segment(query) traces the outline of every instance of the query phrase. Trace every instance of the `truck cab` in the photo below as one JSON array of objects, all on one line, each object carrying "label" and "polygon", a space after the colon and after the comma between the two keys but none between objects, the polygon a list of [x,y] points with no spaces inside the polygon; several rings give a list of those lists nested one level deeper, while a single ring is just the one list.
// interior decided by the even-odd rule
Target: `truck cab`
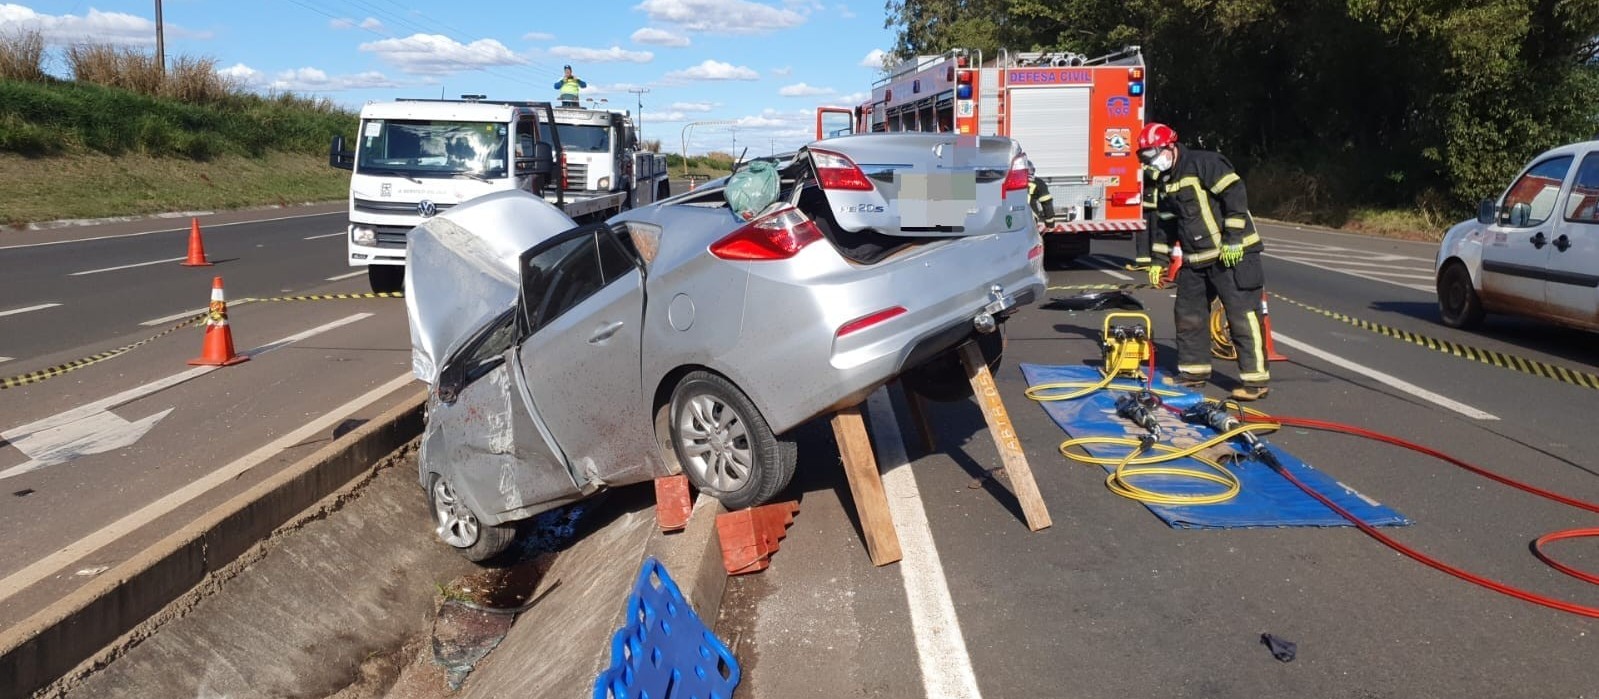
[{"label": "truck cab", "polygon": [[612,111],[553,107],[546,102],[404,99],[364,105],[354,147],[348,150],[341,136],[333,139],[329,165],[352,171],[349,200],[348,261],[351,266],[366,266],[373,292],[398,292],[403,286],[407,241],[410,230],[435,215],[474,198],[499,191],[520,189],[542,196],[579,222],[601,220],[626,209],[662,198],[667,191],[664,156],[636,152],[637,134],[628,115]]}]

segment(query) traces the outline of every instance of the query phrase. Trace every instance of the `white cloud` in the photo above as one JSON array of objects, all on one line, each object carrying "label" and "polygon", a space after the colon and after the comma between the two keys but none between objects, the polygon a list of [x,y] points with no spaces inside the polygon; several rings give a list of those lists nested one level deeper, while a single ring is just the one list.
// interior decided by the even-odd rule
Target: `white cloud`
[{"label": "white cloud", "polygon": [[631,83],[622,83],[602,84],[590,83],[589,87],[583,88],[582,93],[585,96],[612,95],[627,95],[628,91],[637,88],[647,87],[647,86]]},{"label": "white cloud", "polygon": [[[59,45],[86,42],[120,44],[151,45],[155,44],[155,25],[153,21],[141,16],[119,12],[105,12],[91,7],[86,15],[51,15],[41,14],[28,7],[16,4],[0,3],[0,26],[7,30],[38,31],[47,43]],[[178,25],[166,22],[164,29],[167,37],[209,39],[211,33],[190,31]]]},{"label": "white cloud", "polygon": [[554,34],[543,32],[528,32],[522,36],[522,39],[526,41],[547,41],[552,40],[556,37]]},{"label": "white cloud", "polygon": [[792,74],[793,70],[792,66],[786,66],[781,68],[775,68],[770,70],[771,74],[777,77],[787,77]]},{"label": "white cloud", "polygon": [[675,24],[689,31],[719,34],[763,34],[782,29],[797,27],[805,22],[805,15],[790,9],[783,9],[746,0],[645,0],[634,8],[643,11],[654,21]]},{"label": "white cloud", "polygon": [[408,73],[423,75],[441,75],[490,67],[527,64],[527,60],[517,55],[498,41],[491,39],[481,39],[468,44],[462,44],[446,36],[425,34],[415,34],[409,37],[385,39],[361,44],[359,50],[374,53],[387,62]]},{"label": "white cloud", "polygon": [[219,75],[235,80],[249,88],[305,92],[325,92],[355,89],[400,87],[400,85],[379,72],[373,71],[350,75],[331,76],[321,69],[307,67],[279,72],[270,76],[241,62],[228,68],[216,71]]},{"label": "white cloud", "polygon": [[803,82],[781,87],[777,94],[786,97],[804,97],[832,94],[836,92],[836,89],[811,86]]},{"label": "white cloud", "polygon": [[804,13],[819,11],[825,9],[825,5],[819,0],[783,0],[784,7]]},{"label": "white cloud", "polygon": [[336,18],[329,21],[329,27],[333,29],[343,30],[352,28],[356,26],[356,22],[352,19],[348,18]]},{"label": "white cloud", "polygon": [[856,13],[851,10],[847,5],[840,4],[836,6],[836,8],[842,18],[847,19],[852,19],[857,17]]},{"label": "white cloud", "polygon": [[376,30],[381,30],[384,26],[382,22],[375,18],[371,17],[365,17],[359,25],[361,29]]},{"label": "white cloud", "polygon": [[861,59],[858,65],[868,68],[882,70],[884,66],[884,62],[887,52],[881,49],[873,49]]},{"label": "white cloud", "polygon": [[647,51],[631,51],[625,50],[618,46],[613,46],[607,49],[596,49],[567,46],[555,46],[548,51],[552,55],[580,62],[595,63],[620,62],[647,63],[654,59],[654,53]]},{"label": "white cloud", "polygon": [[700,64],[683,70],[673,71],[666,74],[667,79],[679,79],[709,81],[740,80],[752,81],[759,79],[759,74],[754,70],[744,66],[735,66],[731,64],[708,59]]},{"label": "white cloud", "polygon": [[871,98],[871,92],[861,91],[844,95],[838,98],[840,104],[851,106],[855,106],[860,104]]},{"label": "white cloud", "polygon": [[649,27],[645,27],[638,30],[631,35],[631,40],[636,43],[674,47],[690,46],[691,42],[689,38],[663,30]]},{"label": "white cloud", "polygon": [[675,102],[665,107],[670,110],[685,112],[698,112],[700,113],[712,111],[717,105],[712,103],[700,102]]}]

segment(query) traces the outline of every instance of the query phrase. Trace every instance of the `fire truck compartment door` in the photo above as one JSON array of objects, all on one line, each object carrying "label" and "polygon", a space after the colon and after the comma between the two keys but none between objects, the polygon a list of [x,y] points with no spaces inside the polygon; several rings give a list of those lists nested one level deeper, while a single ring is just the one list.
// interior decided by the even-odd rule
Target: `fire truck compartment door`
[{"label": "fire truck compartment door", "polygon": [[1010,137],[1019,143],[1035,166],[1037,175],[1043,178],[1087,178],[1089,174],[1090,140],[1090,87],[1051,87],[1043,88],[1013,88],[1009,90],[1007,105],[1010,111]]}]

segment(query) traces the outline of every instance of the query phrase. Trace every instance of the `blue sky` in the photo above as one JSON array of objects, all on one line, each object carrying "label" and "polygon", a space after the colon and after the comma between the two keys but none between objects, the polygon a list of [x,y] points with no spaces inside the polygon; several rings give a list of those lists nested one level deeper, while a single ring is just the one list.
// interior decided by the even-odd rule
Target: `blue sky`
[{"label": "blue sky", "polygon": [[[215,58],[219,69],[261,91],[284,90],[319,94],[354,109],[368,100],[480,93],[502,99],[555,99],[552,85],[568,62],[589,86],[582,97],[607,100],[606,107],[635,111],[642,98],[645,138],[662,140],[665,148],[678,152],[684,127],[695,121],[734,121],[735,125],[696,125],[690,132],[690,153],[748,147],[751,155],[791,149],[812,139],[816,105],[857,104],[866,98],[893,34],[883,27],[883,0],[608,0],[572,1],[435,0],[163,0],[167,57],[182,54]],[[40,29],[52,46],[51,73],[65,74],[62,46],[87,40],[154,48],[153,0],[0,0],[0,30]]]}]

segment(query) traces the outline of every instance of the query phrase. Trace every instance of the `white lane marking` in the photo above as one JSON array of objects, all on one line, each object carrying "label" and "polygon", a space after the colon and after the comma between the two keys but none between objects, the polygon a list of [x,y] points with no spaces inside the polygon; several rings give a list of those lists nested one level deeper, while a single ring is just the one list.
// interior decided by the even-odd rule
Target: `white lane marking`
[{"label": "white lane marking", "polygon": [[98,269],[70,273],[69,276],[79,276],[121,270],[167,263],[184,261],[187,257],[177,257],[175,258],[165,259]]},{"label": "white lane marking", "polygon": [[878,389],[867,400],[867,411],[870,421],[883,484],[903,556],[899,565],[913,629],[925,695],[929,699],[964,698],[977,699],[981,696],[938,552],[933,539],[913,471],[909,466],[897,420],[886,389]]},{"label": "white lane marking", "polygon": [[[190,227],[184,227],[131,233],[67,240],[49,241],[37,243],[0,246],[0,250],[16,249],[57,245],[133,237],[164,233],[189,231]],[[261,223],[312,217],[342,215],[346,215],[348,211],[340,210],[332,212],[299,215],[231,222],[217,223],[207,223],[204,228],[215,228],[256,223]]]},{"label": "white lane marking", "polygon": [[0,471],[0,480],[6,479],[55,465],[69,462],[79,457],[105,453],[133,445],[175,408],[169,408],[156,414],[131,422],[111,412],[100,412],[68,425],[15,438],[6,435],[7,442],[31,458],[28,462]]},{"label": "white lane marking", "polygon": [[368,273],[364,271],[359,271],[327,278],[326,281],[339,281],[364,275]]},{"label": "white lane marking", "polygon": [[[143,322],[139,325],[149,327],[165,324],[194,317],[207,312],[209,309],[207,306]],[[228,301],[228,307],[233,308],[250,303],[252,299],[247,298],[237,301]]]},{"label": "white lane marking", "polygon": [[335,233],[309,236],[304,238],[304,240],[313,240],[333,237],[338,236],[342,236],[346,234],[343,230]]},{"label": "white lane marking", "polygon": [[232,480],[283,451],[319,434],[371,403],[415,380],[408,372],[324,414],[303,426],[234,461],[227,465],[79,540],[9,576],[0,581],[0,601],[7,599],[30,586],[152,521],[169,513],[216,487]]},{"label": "white lane marking", "polygon": [[1273,332],[1272,337],[1275,341],[1350,371],[1365,375],[1396,389],[1474,419],[1483,420],[1500,420],[1497,416],[1420,387],[1391,375],[1355,362],[1278,333]]},{"label": "white lane marking", "polygon": [[1268,257],[1311,267],[1322,270],[1346,275],[1424,292],[1436,294],[1436,289],[1431,285],[1405,283],[1384,278],[1371,274],[1353,271],[1334,267],[1324,263],[1311,262],[1303,261],[1288,257],[1266,253]]},{"label": "white lane marking", "polygon": [[11,357],[0,357],[0,363],[9,362],[7,361],[11,361],[14,359]]},{"label": "white lane marking", "polygon": [[1101,270],[1113,277],[1125,281],[1132,281],[1132,277],[1120,272],[1118,267],[1110,263],[1095,257],[1083,257],[1082,260],[1090,266]]},{"label": "white lane marking", "polygon": [[[44,432],[58,430],[84,421],[96,415],[202,376],[221,367],[200,366],[126,390],[112,396],[89,403],[40,420],[0,432],[0,438],[13,442]],[[255,357],[304,339],[371,317],[373,313],[359,313],[282,339],[245,352],[249,356]]]},{"label": "white lane marking", "polygon": [[47,303],[33,306],[8,310],[4,311],[0,311],[0,316],[5,316],[14,315],[61,306],[63,304],[55,303]]},{"label": "white lane marking", "polygon": [[[1414,258],[1401,258],[1390,260],[1350,259],[1354,251],[1342,252],[1283,251],[1278,249],[1269,254],[1288,259],[1314,264],[1334,264],[1359,267],[1371,267],[1383,269],[1432,270],[1432,261]],[[1399,262],[1408,262],[1413,264],[1395,264]]]}]

